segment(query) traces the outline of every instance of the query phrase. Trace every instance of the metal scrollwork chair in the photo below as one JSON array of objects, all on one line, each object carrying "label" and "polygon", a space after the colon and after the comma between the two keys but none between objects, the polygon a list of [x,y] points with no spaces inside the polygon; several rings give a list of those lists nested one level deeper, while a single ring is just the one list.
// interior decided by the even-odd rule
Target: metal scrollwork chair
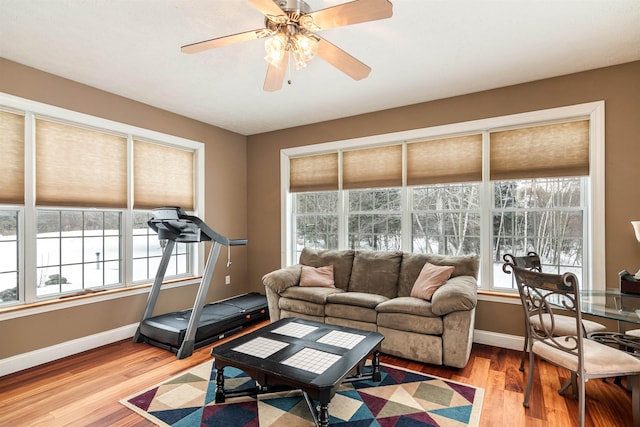
[{"label": "metal scrollwork chair", "polygon": [[[533,271],[542,272],[542,267],[539,255],[535,252],[528,252],[527,256],[515,256],[511,254],[505,254],[502,259],[507,263],[511,263],[521,268]],[[558,315],[555,316],[554,333],[557,335],[576,335],[574,317]],[[587,320],[583,320],[583,329],[585,334],[604,331],[606,330],[606,326],[596,322]],[[524,365],[527,353],[528,343],[528,330],[525,330],[523,350],[519,370],[524,372]],[[534,317],[529,319],[533,326],[540,327],[538,317]],[[529,317],[528,310],[525,310],[525,316]],[[567,388],[564,386],[561,392]]]},{"label": "metal scrollwork chair", "polygon": [[[584,426],[585,398],[585,383],[588,379],[627,376],[631,386],[632,394],[631,399],[634,427],[640,427],[640,360],[626,352],[586,338],[582,328],[582,320],[579,293],[579,286],[577,277],[573,273],[557,274],[542,273],[521,268],[512,263],[505,263],[502,269],[506,272],[510,271],[514,274],[522,302],[529,315],[525,317],[528,332],[529,370],[523,405],[528,408],[533,380],[534,361],[537,356],[557,366],[567,369],[572,372],[577,380],[579,411],[578,421],[580,427]],[[574,323],[574,330],[582,333],[557,336],[556,310],[567,310]],[[538,319],[538,327],[529,319]]]}]

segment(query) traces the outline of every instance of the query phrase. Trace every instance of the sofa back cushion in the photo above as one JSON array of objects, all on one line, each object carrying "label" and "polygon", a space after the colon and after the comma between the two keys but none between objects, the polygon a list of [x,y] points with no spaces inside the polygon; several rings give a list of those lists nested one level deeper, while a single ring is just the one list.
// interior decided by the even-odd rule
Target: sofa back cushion
[{"label": "sofa back cushion", "polygon": [[398,294],[397,289],[399,272],[402,261],[402,251],[356,251],[353,263],[353,267],[348,289],[349,292],[361,292],[377,294],[389,298],[395,298]]},{"label": "sofa back cushion", "polygon": [[333,265],[333,277],[335,287],[339,288],[343,290],[347,290],[352,272],[352,268],[354,256],[354,250],[317,250],[304,247],[300,256],[299,263],[303,265],[314,267],[320,267]]},{"label": "sofa back cushion", "polygon": [[476,256],[454,256],[432,255],[404,252],[401,266],[398,278],[398,296],[403,297],[410,296],[414,284],[426,262],[440,266],[454,266],[455,268],[450,277],[465,276],[471,276],[477,279],[479,267],[479,258]]}]

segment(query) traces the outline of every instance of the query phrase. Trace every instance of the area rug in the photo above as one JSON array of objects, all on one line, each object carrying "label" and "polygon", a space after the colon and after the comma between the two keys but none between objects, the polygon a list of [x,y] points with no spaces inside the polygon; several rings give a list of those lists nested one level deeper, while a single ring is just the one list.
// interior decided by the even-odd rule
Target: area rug
[{"label": "area rug", "polygon": [[[368,427],[373,426],[387,427],[432,426],[478,426],[484,393],[484,389],[387,365],[381,365],[382,381],[374,382],[365,380],[343,384],[329,405],[330,426]],[[313,426],[314,422],[301,392],[291,391],[230,398],[223,404],[215,404],[216,373],[212,360],[191,369],[169,380],[122,400],[121,403],[160,426],[184,427],[197,426],[243,427],[288,427]],[[225,388],[254,386],[255,382],[243,372],[235,368],[225,367]]]}]

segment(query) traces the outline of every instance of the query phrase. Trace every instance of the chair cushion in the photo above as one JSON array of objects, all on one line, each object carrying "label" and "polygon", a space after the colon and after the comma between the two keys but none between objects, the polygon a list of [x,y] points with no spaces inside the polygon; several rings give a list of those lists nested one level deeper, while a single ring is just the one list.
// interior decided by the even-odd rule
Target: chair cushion
[{"label": "chair cushion", "polygon": [[[589,339],[583,339],[584,355],[584,367],[586,375],[595,376],[615,376],[631,374],[640,374],[640,360],[630,354]],[[533,353],[555,364],[575,372],[578,368],[578,359],[576,355],[571,354],[550,346],[541,341],[534,341],[532,348]],[[553,338],[564,345],[569,345],[575,341],[575,336],[563,336]],[[551,341],[550,338],[544,341]]]},{"label": "chair cushion", "polygon": [[[555,321],[553,334],[561,336],[570,335],[575,335],[576,333],[575,329],[576,321],[574,317],[554,314],[554,321]],[[582,321],[587,334],[594,332],[606,331],[606,326],[596,322],[583,319]],[[541,321],[546,325],[551,325],[549,314],[545,313],[540,315],[532,315],[529,322],[537,328],[541,328]]]},{"label": "chair cushion", "polygon": [[625,332],[625,334],[633,336],[640,337],[640,329],[635,329],[633,330],[629,330]]}]

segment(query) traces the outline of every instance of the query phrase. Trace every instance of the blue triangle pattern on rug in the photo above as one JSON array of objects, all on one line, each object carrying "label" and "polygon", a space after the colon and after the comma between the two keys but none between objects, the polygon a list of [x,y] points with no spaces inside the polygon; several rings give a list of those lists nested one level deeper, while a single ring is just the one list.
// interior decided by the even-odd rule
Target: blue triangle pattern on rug
[{"label": "blue triangle pattern on rug", "polygon": [[470,417],[473,408],[472,404],[467,406],[462,406],[451,408],[446,408],[434,410],[428,411],[430,412],[454,420],[465,423],[467,423]]},{"label": "blue triangle pattern on rug", "polygon": [[[330,426],[367,427],[436,427],[446,425],[477,426],[483,398],[482,389],[444,379],[394,367],[383,365],[381,369],[381,382],[363,380],[343,384],[329,404]],[[231,398],[222,404],[215,404],[216,374],[213,361],[210,361],[120,402],[158,425],[176,427],[209,426],[248,427],[313,426],[313,419],[299,390]],[[255,381],[239,369],[227,367],[224,372],[226,386],[243,388],[255,385]]]}]

